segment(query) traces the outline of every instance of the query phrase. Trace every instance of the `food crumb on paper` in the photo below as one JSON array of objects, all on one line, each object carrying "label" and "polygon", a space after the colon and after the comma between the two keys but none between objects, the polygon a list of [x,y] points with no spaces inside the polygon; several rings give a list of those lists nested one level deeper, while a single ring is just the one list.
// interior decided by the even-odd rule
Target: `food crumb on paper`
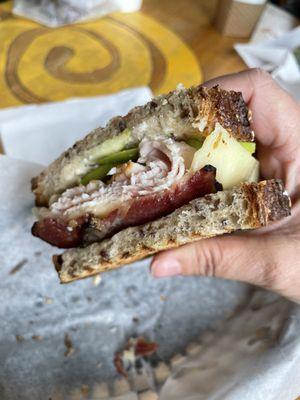
[{"label": "food crumb on paper", "polygon": [[16,334],[18,335],[15,335],[16,340],[19,342],[23,342],[25,339],[22,335]]},{"label": "food crumb on paper", "polygon": [[87,385],[82,385],[81,390],[82,395],[86,397],[89,395],[89,386]]},{"label": "food crumb on paper", "polygon": [[99,273],[97,276],[96,274],[93,278],[93,284],[94,286],[98,286],[101,282],[102,279]]},{"label": "food crumb on paper", "polygon": [[67,333],[65,333],[64,339],[64,343],[66,347],[66,352],[65,350],[64,356],[67,357],[71,356],[74,352],[75,350],[73,346],[73,343],[69,334]]},{"label": "food crumb on paper", "polygon": [[14,266],[9,273],[11,275],[15,274],[16,273],[21,270],[21,268],[29,261],[25,258],[23,259]]},{"label": "food crumb on paper", "polygon": [[43,336],[41,335],[32,335],[32,339],[36,341],[42,341],[43,340]]},{"label": "food crumb on paper", "polygon": [[158,397],[157,393],[156,393],[151,390],[147,390],[139,394],[139,400],[157,400],[158,398]]},{"label": "food crumb on paper", "polygon": [[49,297],[44,297],[43,301],[44,301],[45,304],[52,304],[53,303],[53,299]]}]

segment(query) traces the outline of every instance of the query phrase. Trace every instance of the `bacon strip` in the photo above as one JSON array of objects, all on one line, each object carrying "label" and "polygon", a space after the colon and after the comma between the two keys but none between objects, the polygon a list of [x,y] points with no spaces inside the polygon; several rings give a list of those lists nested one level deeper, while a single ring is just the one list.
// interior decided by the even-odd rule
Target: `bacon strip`
[{"label": "bacon strip", "polygon": [[82,244],[85,228],[88,226],[89,216],[84,216],[78,217],[70,221],[62,218],[45,218],[42,220],[35,222],[31,230],[33,235],[38,237],[51,244],[60,248],[69,248],[76,247]]},{"label": "bacon strip", "polygon": [[169,189],[152,194],[135,198],[125,204],[117,210],[115,210],[106,217],[102,219],[92,218],[86,234],[84,238],[86,242],[93,242],[110,236],[127,227],[140,225],[149,222],[167,215],[195,198],[201,197],[207,194],[216,192],[215,170],[212,166],[207,166],[193,174],[186,175],[179,183],[175,184]]},{"label": "bacon strip", "polygon": [[119,209],[112,212],[105,217],[100,219],[92,215],[81,216],[72,220],[70,229],[70,222],[61,218],[45,218],[35,223],[33,227],[32,233],[51,244],[63,248],[75,247],[84,243],[91,243],[102,239],[130,226],[137,226],[164,216],[192,200],[210,193],[215,193],[218,188],[215,178],[216,172],[215,168],[211,166],[206,166],[192,174],[187,174],[177,183],[167,189],[147,195],[136,197],[128,201],[123,203]]}]

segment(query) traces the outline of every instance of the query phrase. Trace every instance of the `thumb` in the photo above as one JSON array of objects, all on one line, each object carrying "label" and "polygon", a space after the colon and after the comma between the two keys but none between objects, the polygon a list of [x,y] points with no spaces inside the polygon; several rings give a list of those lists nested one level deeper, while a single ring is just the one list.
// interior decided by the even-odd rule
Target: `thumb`
[{"label": "thumb", "polygon": [[282,255],[286,254],[283,242],[276,237],[272,237],[265,235],[254,236],[248,235],[237,235],[227,237],[213,238],[196,242],[171,250],[165,251],[155,256],[152,262],[151,269],[152,276],[161,277],[179,275],[198,275],[223,278],[242,281],[262,286],[271,289],[276,290],[278,285],[279,273]]}]

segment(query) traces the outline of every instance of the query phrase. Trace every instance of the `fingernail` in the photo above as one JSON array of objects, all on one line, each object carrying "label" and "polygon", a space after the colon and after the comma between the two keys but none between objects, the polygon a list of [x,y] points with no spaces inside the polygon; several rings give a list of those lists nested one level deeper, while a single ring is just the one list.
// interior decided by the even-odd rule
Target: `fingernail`
[{"label": "fingernail", "polygon": [[175,259],[172,259],[168,260],[156,260],[152,263],[151,268],[151,274],[156,277],[163,277],[179,275],[181,274],[181,266],[179,262]]}]

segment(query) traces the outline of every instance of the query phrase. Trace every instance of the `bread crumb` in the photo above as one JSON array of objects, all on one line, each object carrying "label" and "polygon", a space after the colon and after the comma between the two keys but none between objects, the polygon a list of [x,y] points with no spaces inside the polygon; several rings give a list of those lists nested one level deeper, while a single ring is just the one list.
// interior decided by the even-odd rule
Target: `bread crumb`
[{"label": "bread crumb", "polygon": [[143,392],[139,394],[139,395],[138,399],[141,400],[157,400],[158,398],[158,397],[157,393],[154,392],[150,390],[147,390]]},{"label": "bread crumb", "polygon": [[94,286],[98,286],[101,282],[102,279],[100,274],[96,275],[93,277],[93,284]]},{"label": "bread crumb", "polygon": [[161,301],[166,301],[167,297],[163,295],[161,295],[160,298]]},{"label": "bread crumb", "polygon": [[19,334],[15,335],[16,340],[19,342],[22,342],[26,339],[21,335],[17,335]]},{"label": "bread crumb", "polygon": [[170,370],[168,366],[168,365],[163,362],[159,362],[159,363],[155,369],[154,367],[154,372],[155,378],[158,383],[163,383],[168,378],[170,374]]},{"label": "bread crumb", "polygon": [[11,275],[12,275],[19,271],[20,269],[29,261],[25,258],[23,259],[14,266],[9,273]]},{"label": "bread crumb", "polygon": [[197,343],[190,343],[186,348],[186,353],[193,356],[194,355],[196,355],[201,349],[201,345]]},{"label": "bread crumb", "polygon": [[81,392],[84,397],[88,397],[89,393],[90,389],[89,391],[89,386],[87,385],[82,385],[81,390]]},{"label": "bread crumb", "polygon": [[38,341],[42,341],[43,340],[43,336],[41,335],[32,335],[32,339]]},{"label": "bread crumb", "polygon": [[67,333],[65,333],[64,339],[64,343],[66,347],[66,351],[64,352],[64,356],[67,357],[68,357],[74,353],[75,349],[74,349],[72,341],[70,335]]},{"label": "bread crumb", "polygon": [[171,363],[172,368],[176,367],[181,364],[186,360],[186,356],[185,358],[184,356],[180,354],[176,354],[175,357],[174,355],[170,361],[170,365]]},{"label": "bread crumb", "polygon": [[44,301],[45,304],[52,304],[53,303],[53,299],[49,297],[44,297],[43,301]]}]

